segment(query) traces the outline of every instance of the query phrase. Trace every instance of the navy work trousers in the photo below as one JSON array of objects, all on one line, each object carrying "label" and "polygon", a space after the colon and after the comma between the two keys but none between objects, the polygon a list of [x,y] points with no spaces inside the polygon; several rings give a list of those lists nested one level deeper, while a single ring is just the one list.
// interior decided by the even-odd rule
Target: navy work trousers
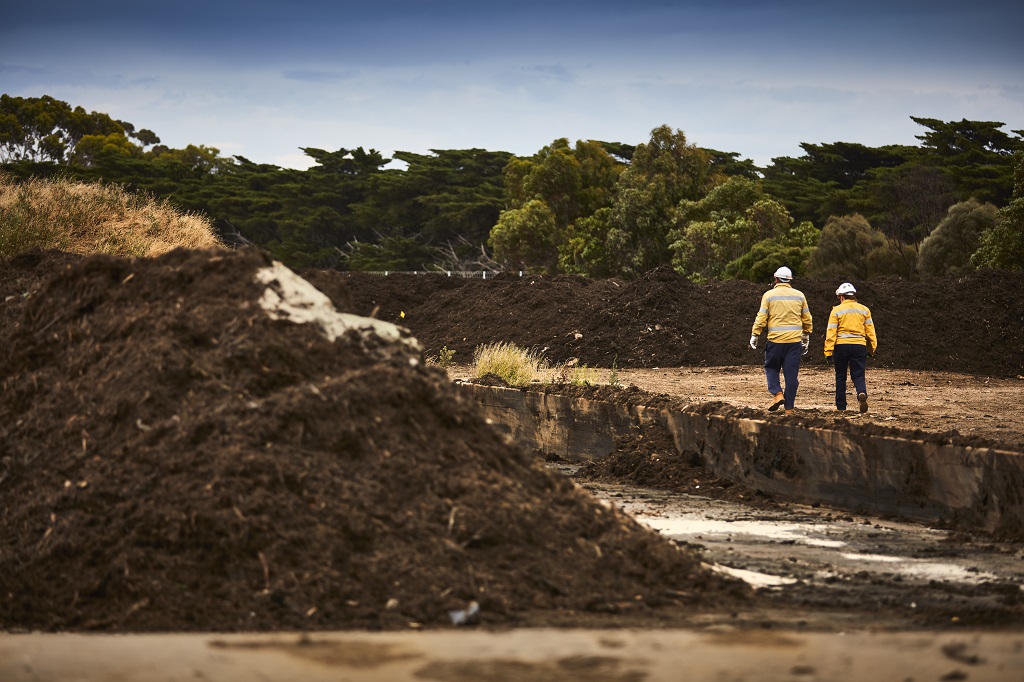
[{"label": "navy work trousers", "polygon": [[867,351],[865,345],[857,344],[835,344],[833,352],[833,358],[836,381],[836,408],[844,411],[847,407],[846,387],[847,383],[847,370],[854,385],[857,393],[867,393],[865,375]]},{"label": "navy work trousers", "polygon": [[[788,410],[793,409],[799,383],[798,377],[803,349],[801,342],[787,343],[778,343],[767,341],[765,349],[765,356],[764,367],[768,390],[771,395],[775,395],[780,392],[784,394],[784,407]],[[780,381],[780,370],[785,381],[785,389],[783,390]]]}]

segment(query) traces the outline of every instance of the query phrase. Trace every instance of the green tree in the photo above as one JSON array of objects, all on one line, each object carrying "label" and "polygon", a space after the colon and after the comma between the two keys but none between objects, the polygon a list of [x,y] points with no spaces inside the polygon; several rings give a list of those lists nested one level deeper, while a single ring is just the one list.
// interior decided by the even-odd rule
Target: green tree
[{"label": "green tree", "polygon": [[971,258],[972,265],[977,268],[987,268],[1017,271],[1024,269],[1024,196],[1014,200],[998,212],[995,226],[980,235],[978,248]]},{"label": "green tree", "polygon": [[925,278],[950,274],[957,275],[974,270],[971,257],[978,247],[981,234],[995,226],[998,210],[993,204],[984,204],[973,199],[953,205],[949,210],[947,215],[923,241],[920,246],[917,259],[918,270]]},{"label": "green tree", "polygon": [[203,178],[211,175],[225,172],[229,168],[235,166],[235,160],[229,157],[221,157],[219,149],[202,145],[189,145],[182,149],[171,149],[163,147],[153,151],[152,156],[156,164],[164,168],[166,173],[173,176]]},{"label": "green tree", "polygon": [[873,271],[870,263],[873,257],[876,261],[885,261],[881,254],[887,252],[887,242],[885,236],[878,230],[872,227],[868,220],[860,215],[832,216],[822,229],[817,245],[810,253],[806,266],[808,275],[817,278],[848,278],[865,279],[874,274],[881,274]]},{"label": "green tree", "polygon": [[631,164],[620,176],[616,198],[613,205],[608,236],[609,251],[616,259],[615,274],[633,277],[670,262],[669,233],[674,228],[676,208],[680,201],[701,199],[714,185],[710,156],[707,152],[687,143],[684,133],[663,125],[651,131],[650,141],[635,148]]},{"label": "green tree", "polygon": [[[560,255],[556,262],[577,272],[581,266],[575,259],[585,251],[594,250],[580,244],[580,239],[594,234],[586,227],[577,231],[574,226],[578,221],[586,220],[598,211],[611,206],[618,179],[624,166],[607,151],[607,143],[592,141],[577,141],[574,148],[564,137],[545,147],[532,157],[512,159],[505,168],[505,185],[509,206],[499,219],[499,225],[519,221],[522,215],[506,218],[505,213],[519,212],[534,202],[542,202],[550,213],[553,221],[553,228],[544,234],[545,241],[552,238],[557,240],[553,244],[546,242],[544,247],[531,253],[544,255],[543,262],[529,265],[537,265],[551,271],[550,246]],[[520,248],[517,252],[521,258],[528,252]],[[573,246],[568,245],[569,238],[576,240]],[[495,242],[499,243],[503,240],[500,235]]]},{"label": "green tree", "polygon": [[798,158],[777,156],[764,171],[764,190],[781,200],[796,220],[823,223],[832,215],[839,215],[850,212],[851,189],[868,179],[877,169],[898,167],[917,154],[914,148],[894,145],[874,148],[855,143],[838,142],[829,144],[800,143],[805,155]]},{"label": "green tree", "polygon": [[1018,271],[1024,269],[1024,151],[1019,151],[1016,156],[1014,196],[1010,203],[998,212],[995,225],[980,235],[978,248],[970,260],[976,268],[988,268]]},{"label": "green tree", "polygon": [[110,157],[137,158],[141,157],[143,152],[142,148],[132,143],[123,134],[112,133],[107,135],[85,135],[78,143],[73,154],[73,162],[86,166],[90,166],[102,162]]},{"label": "green tree", "polygon": [[62,162],[67,146],[62,133],[62,125],[70,116],[71,110],[68,104],[47,96],[38,99],[14,97],[4,94],[0,96],[0,161],[7,162],[20,160]]},{"label": "green tree", "polygon": [[349,270],[356,271],[428,271],[438,257],[437,250],[422,244],[420,240],[410,237],[391,236],[381,238],[378,243],[369,243],[355,242],[347,245],[344,258]]},{"label": "green tree", "polygon": [[597,144],[605,151],[621,163],[628,164],[631,160],[637,146],[619,142],[593,141]]},{"label": "green tree", "polygon": [[554,213],[546,203],[539,199],[533,199],[521,208],[502,212],[497,223],[491,231],[489,243],[494,250],[494,256],[497,261],[508,264],[517,269],[529,269],[550,273],[556,270],[559,258],[558,247],[562,240]]},{"label": "green tree", "polygon": [[805,174],[817,180],[828,183],[845,190],[868,178],[873,170],[880,168],[894,168],[903,164],[916,153],[910,148],[902,146],[887,146],[875,148],[856,143],[836,142],[827,144],[800,143],[806,154],[803,158]]},{"label": "green tree", "polygon": [[980,201],[1004,205],[1009,201],[1013,189],[1014,153],[1023,148],[1021,139],[1024,131],[1013,131],[1015,138],[1000,130],[1006,124],[999,122],[962,120],[957,122],[946,122],[933,118],[911,117],[914,121],[930,131],[916,137],[922,141],[922,148],[932,163],[949,171],[955,182],[960,199],[975,198]]},{"label": "green tree", "polygon": [[782,263],[792,268],[795,276],[802,277],[806,271],[806,263],[820,239],[820,232],[810,221],[805,221],[784,234],[759,241],[752,246],[748,252],[728,263],[724,269],[723,277],[727,279],[744,279],[756,282],[770,281],[774,272]]},{"label": "green tree", "polygon": [[406,164],[406,168],[388,168],[372,176],[365,200],[352,207],[363,225],[383,235],[400,235],[415,238],[426,244],[458,243],[469,249],[477,248],[485,243],[505,201],[502,174],[512,155],[505,152],[491,152],[479,149],[460,150],[431,150],[431,154],[418,154],[397,150],[393,158]]},{"label": "green tree", "polygon": [[737,152],[724,152],[706,148],[702,150],[710,157],[711,173],[725,177],[737,176],[754,180],[761,179],[760,171],[751,159],[740,160]]},{"label": "green tree", "polygon": [[884,234],[891,257],[892,273],[910,278],[916,274],[915,258],[920,243],[944,217],[949,207],[957,201],[954,181],[947,172],[937,167],[912,163],[908,163],[893,169],[880,169],[873,172],[870,180],[860,183],[858,199],[850,203]]},{"label": "green tree", "polygon": [[[73,108],[67,103],[48,96],[33,98],[14,97],[4,94],[0,98],[0,162],[23,161],[43,161],[55,163],[89,165],[95,153],[107,154],[112,153],[131,156],[140,154],[143,148],[129,141],[128,137],[133,136],[150,144],[159,140],[151,131],[145,130],[136,133],[133,125],[112,119],[109,115],[96,112],[87,112],[80,107]],[[88,140],[88,153],[78,151],[78,146],[84,140]],[[126,152],[129,146],[137,148]]]},{"label": "green tree", "polygon": [[735,175],[700,199],[679,201],[675,216],[675,227],[669,234],[673,268],[693,281],[700,282],[721,277],[729,263],[744,255],[758,242],[779,238],[779,245],[786,244],[786,238],[793,221],[785,207],[764,193],[759,182]]},{"label": "green tree", "polygon": [[617,274],[617,260],[612,252],[613,245],[610,240],[612,208],[608,207],[597,209],[592,215],[578,219],[570,228],[567,237],[559,246],[559,267],[562,272],[583,275],[596,278],[608,278]]},{"label": "green tree", "polygon": [[390,161],[376,150],[359,147],[353,149],[342,148],[332,152],[311,147],[301,149],[318,163],[306,171],[271,186],[272,195],[276,200],[274,214],[281,236],[281,245],[272,244],[267,248],[284,258],[313,258],[311,265],[319,267],[343,268],[346,260],[337,258],[357,243],[375,244],[385,237],[405,235],[386,224],[382,225],[365,220],[360,209],[372,194],[375,183],[383,173],[382,167]]}]

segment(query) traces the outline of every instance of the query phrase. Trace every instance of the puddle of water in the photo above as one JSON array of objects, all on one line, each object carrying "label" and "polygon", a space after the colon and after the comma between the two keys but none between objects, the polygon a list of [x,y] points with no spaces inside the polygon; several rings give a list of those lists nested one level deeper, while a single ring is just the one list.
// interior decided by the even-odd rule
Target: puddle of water
[{"label": "puddle of water", "polygon": [[886,555],[842,553],[840,557],[855,562],[872,562],[894,564],[886,569],[894,573],[932,580],[973,583],[978,583],[999,579],[995,574],[979,571],[972,571],[955,564],[918,561],[906,558]]},{"label": "puddle of water", "polygon": [[[729,521],[692,514],[653,512],[641,505],[637,505],[630,511],[638,520],[670,538],[690,540],[700,538],[712,541],[722,539],[734,540],[744,538],[755,544],[770,541],[830,550],[847,550],[834,552],[832,561],[851,562],[853,570],[881,571],[919,580],[930,580],[976,584],[999,579],[995,574],[966,568],[957,564],[922,561],[900,556],[850,552],[850,542],[827,537],[841,533],[838,528],[829,524],[816,523],[794,523],[772,520],[735,520]],[[712,564],[713,569],[741,579],[756,588],[775,588],[794,583],[794,579]]]},{"label": "puddle of water", "polygon": [[[1006,581],[1011,574],[1019,578],[1022,554],[1016,553],[1008,558],[987,554],[983,558],[968,554],[949,562],[914,558],[916,550],[933,546],[942,536],[941,531],[912,525],[888,524],[835,522],[831,515],[799,514],[794,519],[792,515],[755,514],[741,505],[684,495],[677,497],[626,488],[594,486],[592,492],[596,492],[603,503],[621,510],[657,532],[676,541],[701,544],[706,563],[714,570],[740,579],[757,589],[779,590],[807,579],[813,584],[848,580],[866,573],[860,580],[890,580],[894,576],[918,583],[942,583],[977,584]],[[907,553],[907,557],[888,553],[894,546]],[[729,567],[724,564],[745,565],[743,569]]]},{"label": "puddle of water", "polygon": [[704,564],[713,571],[720,573],[742,580],[751,586],[756,589],[780,587],[798,582],[793,578],[788,578],[742,569],[733,568],[717,564]]},{"label": "puddle of water", "polygon": [[830,527],[821,525],[783,523],[771,521],[725,521],[689,516],[661,516],[657,517],[637,516],[637,518],[650,527],[670,537],[677,535],[684,536],[747,535],[781,541],[794,541],[801,544],[829,548],[837,548],[846,546],[846,542],[818,537],[823,534],[827,535]]}]

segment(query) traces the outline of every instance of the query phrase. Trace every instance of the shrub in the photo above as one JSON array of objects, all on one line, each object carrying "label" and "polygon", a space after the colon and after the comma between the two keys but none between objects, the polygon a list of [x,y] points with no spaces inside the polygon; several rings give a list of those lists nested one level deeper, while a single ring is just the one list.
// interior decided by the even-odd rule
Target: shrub
[{"label": "shrub", "polygon": [[978,268],[993,268],[1020,271],[1024,266],[1024,196],[1021,196],[999,211],[995,226],[980,234],[978,248],[971,258],[971,263]]},{"label": "shrub", "polygon": [[434,365],[446,370],[454,364],[454,356],[456,351],[452,349],[448,349],[446,345],[439,350],[437,355],[428,357],[426,360],[428,364]]},{"label": "shrub", "polygon": [[884,249],[887,245],[885,235],[873,227],[861,214],[839,216],[831,216],[823,227],[816,247],[810,252],[806,266],[808,275],[817,278],[828,278],[853,277],[863,279],[869,277],[868,255],[880,248]]},{"label": "shrub", "polygon": [[952,206],[948,209],[947,215],[923,241],[919,248],[917,263],[918,270],[925,277],[948,275],[959,275],[974,269],[971,260],[972,255],[979,247],[981,235],[996,226],[998,210],[993,204],[984,204],[972,199]]}]

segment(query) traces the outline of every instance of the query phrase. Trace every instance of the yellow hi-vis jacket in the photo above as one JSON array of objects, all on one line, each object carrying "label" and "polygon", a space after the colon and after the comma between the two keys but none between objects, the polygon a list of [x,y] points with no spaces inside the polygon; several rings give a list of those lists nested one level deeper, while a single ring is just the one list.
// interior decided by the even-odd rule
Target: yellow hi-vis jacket
[{"label": "yellow hi-vis jacket", "polygon": [[851,344],[866,345],[868,354],[873,354],[877,348],[877,338],[870,310],[865,306],[852,300],[846,300],[832,308],[828,322],[824,347],[824,354],[827,358],[832,355],[835,345],[840,344]]},{"label": "yellow hi-vis jacket", "polygon": [[763,294],[760,307],[752,328],[752,336],[759,336],[766,326],[768,331],[767,340],[777,343],[788,343],[801,342],[802,333],[812,333],[812,317],[803,293],[793,288],[787,283],[780,282],[772,289]]}]

